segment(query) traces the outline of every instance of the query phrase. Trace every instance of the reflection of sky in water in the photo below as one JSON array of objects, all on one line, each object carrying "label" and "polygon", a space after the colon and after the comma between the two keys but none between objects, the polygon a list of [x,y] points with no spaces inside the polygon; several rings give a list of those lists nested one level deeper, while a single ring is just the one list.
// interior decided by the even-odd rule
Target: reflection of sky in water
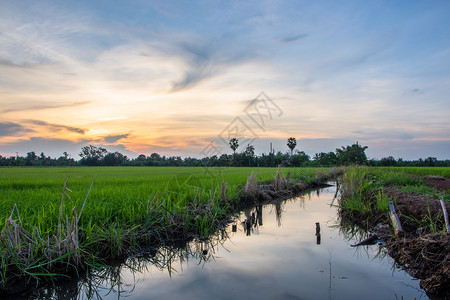
[{"label": "reflection of sky in water", "polygon": [[[314,299],[388,299],[418,297],[427,298],[418,290],[418,281],[414,280],[402,271],[392,270],[392,260],[388,258],[376,258],[377,246],[350,248],[356,240],[344,241],[337,228],[331,227],[336,224],[336,209],[329,206],[333,198],[334,188],[322,190],[319,196],[315,193],[282,203],[281,226],[278,226],[275,205],[267,205],[263,207],[263,225],[253,229],[252,235],[247,236],[244,227],[240,222],[247,218],[244,213],[240,217],[237,232],[231,232],[231,224],[229,230],[230,239],[214,250],[214,259],[199,264],[199,260],[192,256],[188,261],[174,263],[173,266],[177,271],[170,277],[167,270],[161,271],[149,265],[148,272],[133,274],[128,270],[122,270],[124,296],[135,299]],[[321,230],[321,245],[316,245],[316,222],[320,222]],[[116,292],[108,295],[102,295],[103,299],[118,299]],[[330,282],[330,262],[332,278]]]}]

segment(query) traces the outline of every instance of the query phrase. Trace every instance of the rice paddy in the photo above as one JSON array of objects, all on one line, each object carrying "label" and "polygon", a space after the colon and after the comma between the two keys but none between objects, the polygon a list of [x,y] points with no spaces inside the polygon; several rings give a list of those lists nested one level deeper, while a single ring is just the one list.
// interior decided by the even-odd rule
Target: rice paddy
[{"label": "rice paddy", "polygon": [[[0,288],[6,290],[15,278],[27,278],[29,283],[35,283],[43,279],[77,272],[81,269],[123,257],[139,250],[143,247],[156,247],[161,244],[191,238],[205,239],[222,225],[225,219],[238,211],[240,196],[247,180],[252,173],[258,176],[252,180],[263,181],[279,177],[276,168],[228,168],[214,169],[175,167],[100,167],[68,168],[2,168],[0,174],[0,218],[1,224],[0,249],[2,256],[0,275]],[[307,182],[329,172],[312,168],[280,170],[283,177],[289,172],[291,177]]]}]

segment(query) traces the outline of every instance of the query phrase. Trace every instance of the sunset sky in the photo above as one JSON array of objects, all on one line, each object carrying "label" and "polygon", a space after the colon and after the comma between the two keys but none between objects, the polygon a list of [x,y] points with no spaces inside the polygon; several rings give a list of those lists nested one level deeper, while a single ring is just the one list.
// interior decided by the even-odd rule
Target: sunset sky
[{"label": "sunset sky", "polygon": [[78,160],[81,147],[91,144],[134,157],[142,153],[201,157],[206,154],[232,153],[223,142],[237,132],[242,145],[251,141],[258,153],[267,152],[271,141],[276,151],[287,151],[286,141],[290,136],[298,139],[297,149],[312,155],[317,152],[328,152],[357,141],[367,147],[368,158],[380,158],[390,155],[410,160],[430,156],[450,160],[450,1],[130,1],[0,1],[0,156],[24,155],[31,150],[58,158],[65,150]]}]

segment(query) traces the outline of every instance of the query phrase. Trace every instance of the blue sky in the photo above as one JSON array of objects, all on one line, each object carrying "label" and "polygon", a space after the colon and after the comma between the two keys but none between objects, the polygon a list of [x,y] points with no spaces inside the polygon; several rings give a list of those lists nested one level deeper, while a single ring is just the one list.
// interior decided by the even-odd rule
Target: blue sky
[{"label": "blue sky", "polygon": [[[25,154],[32,151],[58,157],[66,150],[75,158],[83,145],[93,144],[134,157],[141,153],[157,152],[162,154],[200,157],[211,142],[224,153],[232,152],[221,142],[221,135],[237,117],[250,129],[239,138],[253,142],[257,153],[268,152],[270,141],[276,150],[287,151],[286,140],[292,136],[298,139],[298,148],[312,155],[317,152],[328,152],[357,141],[368,146],[368,157],[379,158],[391,155],[408,159],[432,156],[442,159],[450,159],[450,1],[125,1],[0,1],[0,155]],[[268,119],[263,129],[245,114],[246,108],[263,91],[281,112]]]}]

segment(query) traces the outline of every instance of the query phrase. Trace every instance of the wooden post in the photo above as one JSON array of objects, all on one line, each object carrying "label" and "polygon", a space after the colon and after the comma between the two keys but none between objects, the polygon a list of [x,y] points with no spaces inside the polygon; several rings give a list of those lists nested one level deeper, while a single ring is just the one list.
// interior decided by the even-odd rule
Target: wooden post
[{"label": "wooden post", "polygon": [[395,210],[394,205],[392,201],[390,201],[389,204],[389,214],[393,224],[396,236],[399,232],[403,231],[399,218]]},{"label": "wooden post", "polygon": [[336,175],[332,167],[331,169],[332,173],[336,181],[338,187],[339,185],[340,187],[340,184]]},{"label": "wooden post", "polygon": [[318,222],[316,222],[316,244],[320,245],[321,243],[320,225],[320,223]]},{"label": "wooden post", "polygon": [[249,219],[248,221],[247,219],[246,224],[246,235],[249,236],[251,235],[251,227],[252,225]]},{"label": "wooden post", "polygon": [[442,207],[445,221],[446,227],[447,232],[450,232],[450,227],[448,215],[446,208],[446,207],[443,196],[440,197],[440,202]]}]

